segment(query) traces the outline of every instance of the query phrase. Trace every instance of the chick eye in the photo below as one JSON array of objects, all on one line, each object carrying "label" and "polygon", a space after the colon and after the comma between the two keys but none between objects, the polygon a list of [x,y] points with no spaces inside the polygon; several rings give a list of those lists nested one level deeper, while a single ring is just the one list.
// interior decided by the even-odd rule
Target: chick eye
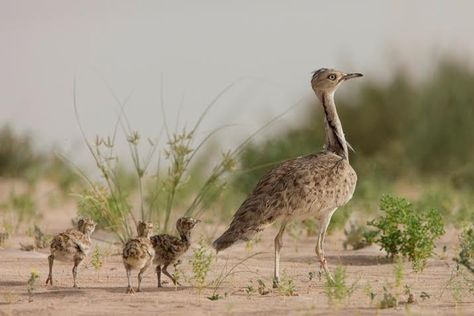
[{"label": "chick eye", "polygon": [[328,79],[333,80],[337,79],[336,78],[336,75],[334,74],[330,74],[328,77]]}]

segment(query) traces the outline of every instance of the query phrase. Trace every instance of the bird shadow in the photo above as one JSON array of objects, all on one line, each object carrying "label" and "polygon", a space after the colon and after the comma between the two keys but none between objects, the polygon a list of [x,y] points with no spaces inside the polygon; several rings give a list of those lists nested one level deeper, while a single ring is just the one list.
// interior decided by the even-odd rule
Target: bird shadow
[{"label": "bird shadow", "polygon": [[[362,254],[357,254],[355,255],[346,255],[330,256],[326,256],[327,262],[338,263],[342,265],[365,266],[369,266],[387,264],[393,263],[391,259],[383,256],[366,255]],[[310,264],[318,261],[317,257],[313,256],[306,256],[304,257],[298,257],[288,258],[284,261],[300,263],[305,263]]]},{"label": "bird shadow", "polygon": [[28,296],[49,298],[68,297],[74,295],[79,296],[77,295],[81,296],[86,294],[85,288],[66,288],[55,287],[51,288],[47,288],[45,291],[35,291],[33,294],[25,293],[20,294],[23,296]]},{"label": "bird shadow", "polygon": [[[154,287],[142,287],[142,291],[140,292],[136,292],[134,293],[136,294],[140,294],[141,292],[145,293],[171,292],[183,291],[190,288],[192,288],[188,286],[183,286],[179,287],[160,287],[162,288]],[[122,286],[118,287],[83,287],[80,289],[89,290],[97,290],[112,293],[126,293],[126,286]],[[136,287],[135,285],[134,290],[136,291]]]},{"label": "bird shadow", "polygon": [[159,287],[148,288],[144,289],[144,291],[149,292],[173,292],[182,291],[194,288],[191,286],[179,286],[177,287],[171,286],[167,287],[163,287],[157,288]]},{"label": "bird shadow", "polygon": [[6,280],[8,281],[0,281],[0,286],[25,286],[26,284],[26,282],[18,281],[10,281]]}]

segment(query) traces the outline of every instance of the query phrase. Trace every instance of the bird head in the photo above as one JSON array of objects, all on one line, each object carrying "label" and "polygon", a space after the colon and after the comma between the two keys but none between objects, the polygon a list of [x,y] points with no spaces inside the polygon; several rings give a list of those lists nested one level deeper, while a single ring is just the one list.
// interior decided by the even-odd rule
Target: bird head
[{"label": "bird head", "polygon": [[350,73],[348,74],[334,69],[322,68],[315,71],[312,76],[311,83],[312,87],[316,94],[320,98],[325,93],[334,93],[341,83],[342,83],[353,78],[361,77],[364,76],[360,73]]},{"label": "bird head", "polygon": [[96,225],[96,224],[92,219],[86,218],[81,218],[77,223],[78,230],[82,232],[84,234],[92,234],[95,229]]},{"label": "bird head", "polygon": [[149,238],[153,232],[154,225],[150,222],[139,221],[137,225],[137,231],[138,237],[144,237]]},{"label": "bird head", "polygon": [[183,233],[187,232],[193,229],[196,224],[200,222],[200,220],[192,218],[193,217],[183,217],[179,218],[176,224],[176,229],[177,227],[178,232]]}]

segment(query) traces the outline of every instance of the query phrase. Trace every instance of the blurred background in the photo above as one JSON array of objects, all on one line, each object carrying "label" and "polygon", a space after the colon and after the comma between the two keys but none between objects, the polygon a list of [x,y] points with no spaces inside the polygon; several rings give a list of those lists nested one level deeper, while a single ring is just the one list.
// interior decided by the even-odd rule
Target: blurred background
[{"label": "blurred background", "polygon": [[[312,71],[322,67],[331,67],[347,72],[363,72],[365,77],[339,88],[336,101],[347,139],[355,149],[350,159],[359,176],[359,183],[353,200],[333,219],[333,227],[343,227],[349,219],[365,221],[367,217],[359,215],[377,211],[377,203],[383,193],[397,193],[423,206],[440,208],[448,221],[456,224],[473,221],[474,165],[474,23],[472,19],[474,3],[470,1],[366,1],[362,2],[290,1],[56,1],[0,1],[0,147],[1,207],[6,228],[38,217],[47,218],[48,210],[69,205],[70,209],[84,208],[83,193],[92,183],[104,181],[104,175],[96,156],[91,156],[87,144],[104,145],[108,136],[118,135],[111,155],[117,161],[111,170],[129,196],[136,196],[138,189],[130,145],[134,146],[133,131],[152,140],[153,155],[164,157],[161,166],[152,158],[146,183],[156,183],[148,197],[170,189],[169,182],[154,182],[155,170],[162,170],[168,178],[176,175],[170,151],[178,150],[179,139],[168,133],[177,126],[174,136],[185,136],[180,129],[191,128],[205,112],[188,150],[200,150],[179,180],[184,183],[174,204],[163,198],[136,198],[145,202],[145,208],[170,209],[194,212],[184,201],[195,201],[208,175],[212,175],[212,163],[220,161],[220,152],[239,151],[224,159],[226,178],[213,189],[223,194],[209,194],[195,211],[199,214],[219,214],[218,218],[228,219],[264,171],[280,161],[320,150],[325,143],[322,110],[309,84]],[[127,199],[125,203],[134,212],[144,205]],[[146,163],[150,148],[137,147]],[[213,133],[204,150],[197,145]],[[6,215],[15,210],[15,221]],[[97,134],[103,141],[95,142]]]}]

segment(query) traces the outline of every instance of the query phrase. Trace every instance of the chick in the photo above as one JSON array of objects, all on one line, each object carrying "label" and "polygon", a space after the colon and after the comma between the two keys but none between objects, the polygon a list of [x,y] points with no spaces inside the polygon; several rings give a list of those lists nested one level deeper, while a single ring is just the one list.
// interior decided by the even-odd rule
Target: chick
[{"label": "chick", "polygon": [[74,283],[73,287],[77,287],[76,277],[77,279],[77,268],[86,256],[91,248],[91,236],[97,224],[90,219],[80,219],[77,224],[77,229],[69,229],[55,236],[51,242],[50,246],[51,254],[48,258],[49,264],[49,274],[45,284],[53,285],[53,279],[52,272],[53,264],[55,259],[62,261],[74,261],[74,266],[72,270]]},{"label": "chick", "polygon": [[166,234],[155,235],[150,238],[155,252],[155,257],[152,263],[156,264],[156,270],[158,282],[158,287],[161,287],[161,271],[176,285],[177,283],[175,279],[168,273],[167,268],[170,264],[177,262],[180,257],[189,249],[190,243],[191,231],[200,220],[194,219],[190,217],[183,217],[177,220],[176,227],[180,237],[180,238]]},{"label": "chick", "polygon": [[131,239],[125,244],[122,256],[127,275],[128,285],[126,293],[134,293],[131,283],[130,277],[131,275],[131,270],[139,270],[138,277],[138,284],[137,291],[140,292],[141,288],[142,275],[148,268],[152,262],[155,252],[151,243],[150,239],[149,239],[153,229],[153,224],[151,223],[140,221],[137,226],[137,238]]}]

